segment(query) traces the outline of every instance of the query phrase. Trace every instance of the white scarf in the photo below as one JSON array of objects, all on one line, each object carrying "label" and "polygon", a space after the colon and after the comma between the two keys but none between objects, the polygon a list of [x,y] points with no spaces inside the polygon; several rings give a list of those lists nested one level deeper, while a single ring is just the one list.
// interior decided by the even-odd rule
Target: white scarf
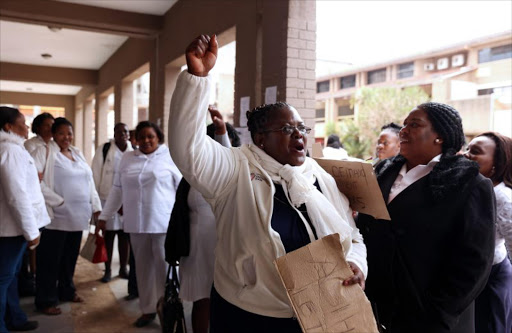
[{"label": "white scarf", "polygon": [[[351,236],[352,228],[347,220],[341,216],[332,204],[343,204],[339,196],[332,198],[333,203],[328,200],[326,196],[319,191],[314,184],[316,179],[321,179],[315,175],[315,169],[311,160],[307,158],[301,166],[282,165],[258,147],[250,143],[249,148],[257,161],[268,174],[273,181],[281,185],[289,201],[293,206],[298,207],[305,203],[309,217],[319,239],[336,232],[340,234],[340,239],[344,246],[345,251],[348,251],[351,245]],[[335,191],[339,191],[336,187]]]}]

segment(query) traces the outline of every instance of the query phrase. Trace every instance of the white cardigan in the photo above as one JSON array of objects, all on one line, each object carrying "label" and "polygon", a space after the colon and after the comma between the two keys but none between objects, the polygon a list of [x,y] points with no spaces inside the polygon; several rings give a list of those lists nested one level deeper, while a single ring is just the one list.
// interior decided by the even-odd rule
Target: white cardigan
[{"label": "white cardigan", "polygon": [[0,130],[0,217],[1,221],[0,226],[0,237],[12,237],[22,235],[28,241],[33,240],[38,237],[39,232],[38,228],[42,227],[50,223],[50,219],[47,213],[43,196],[39,184],[39,180],[36,167],[32,158],[23,146],[24,139],[22,137]]},{"label": "white cardigan", "polygon": [[[48,213],[53,220],[53,208],[62,204],[64,200],[61,196],[54,192],[54,171],[56,154],[60,153],[60,148],[54,141],[50,141],[48,145],[49,152],[47,157],[46,147],[42,146],[38,148],[31,154],[35,161],[38,172],[43,173],[43,179],[41,182],[41,189],[46,202]],[[101,211],[101,203],[97,192],[94,185],[94,181],[91,174],[89,184],[90,198],[93,212]],[[70,148],[83,162],[87,163],[82,153],[75,146],[70,146]]]},{"label": "white cardigan", "polygon": [[110,192],[104,208],[99,218],[106,221],[111,218],[123,205],[123,228],[126,233],[166,233],[171,213],[175,202],[176,190],[182,177],[178,169],[172,160],[166,145],[162,144],[152,153],[147,155],[137,150],[125,153],[119,165],[119,170],[115,175],[114,183]]},{"label": "white cardigan", "polygon": [[37,135],[36,136],[29,139],[24,142],[24,146],[25,148],[30,154],[38,148],[42,146],[46,147],[47,145],[47,143],[43,140],[41,136]]},{"label": "white cardigan", "polygon": [[[219,294],[229,302],[247,311],[266,316],[286,318],[292,317],[293,313],[284,287],[273,264],[274,259],[285,255],[285,250],[278,233],[271,228],[271,221],[275,188],[272,181],[264,169],[260,166],[246,145],[239,149],[222,147],[206,136],[206,113],[211,82],[209,78],[196,77],[184,71],[180,75],[172,98],[169,122],[169,139],[171,153],[178,167],[188,182],[202,194],[212,207],[217,222],[217,239],[214,284]],[[352,245],[346,256],[347,260],[354,262],[367,276],[366,249],[363,240],[353,220],[347,198],[337,190],[334,179],[321,168],[316,162],[312,161],[322,191],[326,197],[339,196],[345,206],[336,208],[341,217],[346,215],[352,229]]]},{"label": "white cardigan", "polygon": [[[107,153],[105,160],[103,158],[103,150],[104,144],[101,144],[96,151],[93,159],[91,167],[93,174],[94,182],[99,196],[101,200],[106,200],[113,184],[115,171],[115,154],[118,149],[113,138],[110,142],[110,147]],[[133,150],[132,145],[128,142],[126,150],[122,153],[128,152]]]}]

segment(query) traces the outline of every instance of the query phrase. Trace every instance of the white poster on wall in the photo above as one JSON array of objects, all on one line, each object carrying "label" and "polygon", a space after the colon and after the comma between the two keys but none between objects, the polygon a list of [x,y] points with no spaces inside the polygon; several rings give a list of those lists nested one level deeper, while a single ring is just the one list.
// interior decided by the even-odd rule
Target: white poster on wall
[{"label": "white poster on wall", "polygon": [[277,99],[277,86],[269,86],[271,87],[267,87],[265,91],[265,104],[272,104],[276,103]]},{"label": "white poster on wall", "polygon": [[245,96],[240,98],[240,126],[242,127],[246,127],[247,125],[247,117],[246,112],[250,110],[250,96]]}]

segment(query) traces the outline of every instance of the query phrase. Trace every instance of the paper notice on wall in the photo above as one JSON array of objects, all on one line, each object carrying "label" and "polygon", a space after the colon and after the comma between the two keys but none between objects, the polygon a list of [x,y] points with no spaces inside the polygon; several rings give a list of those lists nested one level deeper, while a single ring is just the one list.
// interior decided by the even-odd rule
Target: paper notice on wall
[{"label": "paper notice on wall", "polygon": [[285,288],[302,329],[304,333],[323,332],[357,332],[378,333],[376,322],[372,310],[371,305],[363,291],[358,284],[347,286],[342,285],[343,281],[353,275],[351,270],[344,257],[342,245],[338,234],[332,234],[277,259],[274,262]]},{"label": "paper notice on wall", "polygon": [[252,139],[251,138],[250,133],[247,127],[238,127],[234,129],[238,132],[240,138],[241,144],[248,144],[252,143]]},{"label": "paper notice on wall", "polygon": [[357,161],[333,160],[321,158],[321,144],[314,143],[312,151],[315,161],[334,178],[339,190],[349,199],[351,208],[356,211],[370,215],[378,219],[390,220],[389,213],[373,169],[373,166],[369,163]]},{"label": "paper notice on wall", "polygon": [[265,104],[272,104],[276,103],[277,99],[277,86],[269,86],[271,87],[266,87],[265,94]]},{"label": "paper notice on wall", "polygon": [[246,112],[250,110],[250,96],[244,96],[246,97],[241,97],[240,102],[240,127],[246,127],[247,125],[247,117]]}]

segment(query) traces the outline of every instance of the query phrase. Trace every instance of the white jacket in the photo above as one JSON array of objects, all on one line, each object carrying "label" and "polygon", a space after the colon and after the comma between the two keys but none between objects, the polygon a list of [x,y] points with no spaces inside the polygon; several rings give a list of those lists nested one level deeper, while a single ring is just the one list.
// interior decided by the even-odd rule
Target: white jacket
[{"label": "white jacket", "polygon": [[[39,147],[32,153],[38,172],[43,173],[43,179],[41,182],[41,188],[46,204],[49,216],[53,219],[53,207],[63,204],[64,200],[61,196],[54,192],[54,179],[55,157],[60,151],[60,147],[53,141],[50,141],[48,145],[49,151],[47,155],[46,147],[43,146]],[[89,188],[91,201],[93,212],[101,211],[101,203],[97,192],[94,185],[94,181],[91,174],[89,184]],[[75,146],[70,146],[70,148],[83,162],[87,163],[82,153]]]},{"label": "white jacket", "polygon": [[0,130],[0,185],[1,189],[0,194],[0,237],[12,237],[22,235],[28,241],[33,240],[38,237],[39,232],[38,228],[42,227],[51,222],[46,210],[43,196],[41,192],[37,171],[34,161],[23,145],[24,140],[22,137]]},{"label": "white jacket", "polygon": [[[96,151],[93,159],[91,167],[93,174],[94,181],[96,189],[101,200],[106,200],[113,184],[115,171],[115,155],[117,147],[113,138],[110,142],[110,147],[107,153],[105,160],[103,158],[103,150],[104,144],[100,145]],[[126,150],[123,153],[134,150],[129,142],[128,142]]]},{"label": "white jacket", "polygon": [[[211,82],[209,78],[196,77],[184,71],[180,75],[172,98],[169,122],[169,138],[171,154],[182,173],[191,186],[199,190],[212,207],[217,222],[217,239],[214,284],[219,294],[229,302],[247,311],[266,316],[288,318],[294,316],[284,287],[272,262],[277,258],[285,255],[285,250],[278,233],[271,228],[271,221],[275,188],[272,181],[265,170],[260,166],[247,146],[240,149],[222,147],[206,136],[206,113]],[[347,198],[337,190],[334,179],[313,161],[315,173],[321,176],[317,179],[325,197],[339,196],[344,203],[344,207],[335,207],[341,216],[347,216],[353,229],[351,250],[346,254],[347,260],[354,262],[367,276],[366,249],[361,236],[353,221]]]},{"label": "white jacket", "polygon": [[176,190],[182,177],[170,156],[168,147],[162,143],[153,153],[147,155],[137,150],[125,153],[119,165],[119,170],[115,175],[114,182],[103,211],[100,215],[100,220],[109,220],[123,205],[123,228],[126,233],[166,233],[171,213],[175,202]]},{"label": "white jacket", "polygon": [[41,136],[37,135],[36,136],[29,139],[24,142],[24,146],[25,148],[30,154],[38,148],[42,146],[46,147],[47,145],[47,143],[43,140]]}]

